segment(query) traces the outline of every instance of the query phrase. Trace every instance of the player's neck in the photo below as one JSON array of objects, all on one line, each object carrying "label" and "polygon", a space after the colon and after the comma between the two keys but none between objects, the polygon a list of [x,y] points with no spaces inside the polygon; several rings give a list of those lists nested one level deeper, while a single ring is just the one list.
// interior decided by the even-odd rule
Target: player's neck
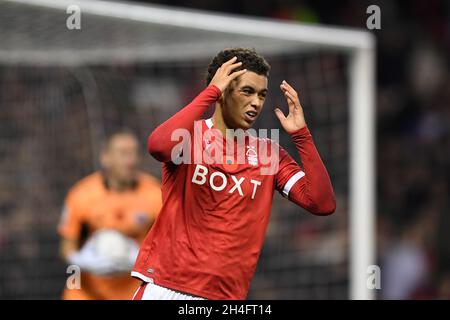
[{"label": "player's neck", "polygon": [[135,180],[125,181],[109,176],[104,176],[104,180],[106,188],[109,190],[116,192],[123,192],[132,189],[136,186],[136,182]]},{"label": "player's neck", "polygon": [[229,129],[225,123],[220,111],[217,108],[212,117],[212,121],[215,129],[219,130],[225,138],[226,130]]},{"label": "player's neck", "polygon": [[[216,109],[212,117],[212,120],[214,128],[220,131],[223,137],[227,137],[227,133],[228,134],[230,138],[235,139],[233,131],[237,128],[233,128],[227,125],[224,119],[219,106],[216,106]],[[228,132],[226,131],[229,130]]]}]

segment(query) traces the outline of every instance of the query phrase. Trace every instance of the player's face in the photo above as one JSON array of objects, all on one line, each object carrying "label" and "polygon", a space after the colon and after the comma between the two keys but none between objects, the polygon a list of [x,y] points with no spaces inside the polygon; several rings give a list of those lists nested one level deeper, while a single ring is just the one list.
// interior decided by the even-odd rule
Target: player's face
[{"label": "player's face", "polygon": [[222,106],[222,113],[224,121],[228,128],[238,129],[236,128],[249,129],[254,123],[262,110],[267,93],[268,80],[266,76],[256,74],[256,73],[249,71],[239,77],[231,83],[225,93]]},{"label": "player's face", "polygon": [[102,164],[107,174],[121,182],[128,183],[135,179],[139,163],[138,142],[134,136],[123,134],[113,137],[103,155],[102,160]]}]

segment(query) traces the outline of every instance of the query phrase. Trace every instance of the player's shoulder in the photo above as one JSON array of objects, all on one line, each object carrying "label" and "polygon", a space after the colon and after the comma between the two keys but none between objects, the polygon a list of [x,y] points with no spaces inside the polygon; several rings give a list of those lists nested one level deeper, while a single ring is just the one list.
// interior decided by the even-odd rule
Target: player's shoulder
[{"label": "player's shoulder", "polygon": [[68,197],[80,199],[81,198],[85,198],[91,195],[98,193],[98,191],[102,189],[103,183],[103,178],[100,172],[97,171],[89,175],[84,177],[79,180],[69,189],[68,193]]},{"label": "player's shoulder", "polygon": [[139,183],[143,185],[144,187],[149,188],[156,188],[154,187],[160,188],[160,180],[155,177],[147,173],[141,172],[139,172],[138,177]]},{"label": "player's shoulder", "polygon": [[267,147],[271,147],[272,146],[278,148],[282,148],[277,140],[266,137],[255,136],[251,134],[248,134],[249,139],[249,143],[256,143],[259,145],[265,144]]},{"label": "player's shoulder", "polygon": [[278,139],[274,139],[266,137],[259,137],[251,136],[249,143],[257,146],[257,152],[262,155],[271,157],[272,160],[278,159],[280,161],[288,158],[288,153],[279,143]]}]

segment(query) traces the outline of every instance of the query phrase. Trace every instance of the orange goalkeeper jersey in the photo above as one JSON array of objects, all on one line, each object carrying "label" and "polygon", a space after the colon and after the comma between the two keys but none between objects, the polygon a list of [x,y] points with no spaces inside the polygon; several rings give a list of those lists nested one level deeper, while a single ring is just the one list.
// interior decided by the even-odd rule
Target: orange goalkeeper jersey
[{"label": "orange goalkeeper jersey", "polygon": [[[141,243],[154,221],[161,208],[162,203],[160,185],[156,179],[149,175],[140,172],[135,187],[123,192],[116,192],[108,189],[101,173],[97,172],[82,179],[71,188],[66,198],[62,217],[58,229],[59,234],[65,238],[81,240],[83,234],[88,238],[94,232],[100,229],[113,229]],[[72,289],[64,288],[63,299],[131,299],[140,282],[132,278],[129,273],[111,276],[100,276],[82,271],[81,276],[81,289]]]}]

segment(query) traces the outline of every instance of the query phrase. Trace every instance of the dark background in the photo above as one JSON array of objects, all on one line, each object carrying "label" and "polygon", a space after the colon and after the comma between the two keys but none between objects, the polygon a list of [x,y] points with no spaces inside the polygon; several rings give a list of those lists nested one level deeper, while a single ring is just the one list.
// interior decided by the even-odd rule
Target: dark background
[{"label": "dark background", "polygon": [[[377,39],[377,90],[376,94],[377,152],[377,258],[382,271],[382,289],[377,298],[394,299],[427,299],[450,298],[450,220],[449,216],[450,146],[450,75],[449,71],[450,33],[450,2],[441,0],[413,1],[266,1],[187,1],[139,1],[191,8],[320,24],[360,28],[366,29],[366,7],[374,3],[381,8],[381,29],[371,31]],[[0,298],[59,298],[58,285],[64,277],[63,262],[58,261],[45,270],[46,277],[35,264],[20,263],[28,257],[31,262],[37,249],[40,253],[39,258],[57,259],[55,239],[56,235],[37,228],[32,235],[27,230],[27,237],[18,236],[14,226],[28,226],[29,231],[38,218],[40,224],[55,225],[55,219],[45,215],[32,218],[25,214],[12,217],[11,212],[18,206],[7,201],[10,182],[1,181],[3,199],[0,203],[2,223],[0,229],[1,262],[0,267]],[[79,170],[70,170],[90,157],[89,152],[81,145],[75,147],[84,155],[72,156],[60,170],[60,174],[67,174],[73,182],[89,172],[88,165]],[[19,97],[27,90],[10,84],[10,79],[24,77],[20,70],[1,69],[3,98],[14,93]],[[2,141],[14,141],[19,125],[14,122],[2,122]],[[31,166],[25,173],[15,175],[15,184],[22,182],[26,185],[29,174],[45,180],[45,172],[36,173]],[[59,205],[67,188],[67,178],[60,182],[60,194],[48,200]],[[86,135],[81,115],[79,121],[64,129]],[[8,166],[7,153],[13,146],[6,145],[2,161],[4,170]],[[77,88],[69,85],[65,94],[76,96]],[[24,275],[41,279],[32,285]],[[3,119],[18,119],[20,111]],[[70,148],[61,145],[59,150],[65,149],[70,154]],[[59,70],[53,79],[64,76]],[[38,243],[50,244],[47,250]],[[138,115],[122,115],[136,119]],[[267,297],[284,298],[275,294]],[[30,152],[35,149],[30,141]],[[291,295],[295,298],[309,296]],[[35,206],[35,213],[42,209]],[[54,289],[46,291],[46,285]],[[34,79],[26,78],[30,84]],[[58,155],[46,154],[50,157]]]}]

